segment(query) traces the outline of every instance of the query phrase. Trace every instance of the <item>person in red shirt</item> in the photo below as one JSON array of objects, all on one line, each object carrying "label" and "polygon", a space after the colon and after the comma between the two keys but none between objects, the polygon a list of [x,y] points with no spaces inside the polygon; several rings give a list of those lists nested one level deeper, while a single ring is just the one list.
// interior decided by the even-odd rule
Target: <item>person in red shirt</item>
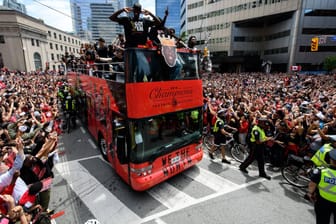
[{"label": "person in red shirt", "polygon": [[238,130],[239,136],[239,140],[240,144],[246,145],[246,138],[248,133],[249,125],[248,118],[247,116],[249,115],[244,115],[240,117],[239,125]]}]

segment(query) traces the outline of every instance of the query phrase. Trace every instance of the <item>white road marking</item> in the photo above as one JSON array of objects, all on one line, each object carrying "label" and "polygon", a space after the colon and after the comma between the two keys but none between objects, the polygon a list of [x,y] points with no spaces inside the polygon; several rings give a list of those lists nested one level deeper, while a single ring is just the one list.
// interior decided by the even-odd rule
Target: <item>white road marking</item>
[{"label": "white road marking", "polygon": [[[109,191],[94,177],[81,165],[76,161],[72,161],[65,163],[60,163],[55,166],[58,171],[67,182],[72,189],[85,204],[95,217],[98,220],[103,224],[120,224],[122,219],[122,223],[134,224],[138,224],[141,222],[141,218],[135,214],[132,210],[128,209],[124,204]],[[110,208],[113,204],[113,210],[109,209],[107,213],[105,208]]]},{"label": "white road marking", "polygon": [[[193,179],[210,188],[217,192],[227,192],[232,190],[233,189],[240,185],[238,185],[211,172],[198,166],[198,167],[194,169],[185,170],[183,174]],[[197,168],[198,169],[201,172],[197,172]]]},{"label": "white road marking", "polygon": [[[212,199],[219,197],[224,195],[247,187],[264,181],[269,181],[263,178],[259,178],[257,179],[244,184],[239,185],[236,187],[231,189],[231,191],[225,191],[214,193],[199,199],[195,199],[194,201],[190,203],[180,204],[174,207],[175,208],[168,209],[163,211],[144,218],[140,221],[143,223],[158,219],[159,218],[168,215],[172,213],[186,208]],[[278,176],[282,174],[278,174],[273,176],[271,177],[273,178]]]},{"label": "white road marking", "polygon": [[95,149],[97,149],[97,147],[93,140],[90,138],[89,137],[88,141],[91,146]]},{"label": "white road marking", "polygon": [[86,133],[85,127],[84,129],[81,125],[80,129],[83,134],[87,134]]},{"label": "white road marking", "polygon": [[173,208],[179,204],[192,203],[196,200],[195,199],[181,191],[177,189],[173,186],[167,183],[168,182],[163,182],[147,191],[147,193],[148,193],[162,204],[166,206],[168,208]]},{"label": "white road marking", "polygon": [[154,220],[156,222],[154,223],[161,224],[168,224],[161,219],[158,218]]}]

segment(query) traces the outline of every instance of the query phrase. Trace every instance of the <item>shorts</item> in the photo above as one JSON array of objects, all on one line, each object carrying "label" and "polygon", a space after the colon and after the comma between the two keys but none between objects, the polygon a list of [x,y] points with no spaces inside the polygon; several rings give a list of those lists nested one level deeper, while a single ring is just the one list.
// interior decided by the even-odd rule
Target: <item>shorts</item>
[{"label": "shorts", "polygon": [[223,137],[216,137],[215,135],[214,141],[214,145],[217,146],[221,146],[226,145],[226,139],[223,135]]}]

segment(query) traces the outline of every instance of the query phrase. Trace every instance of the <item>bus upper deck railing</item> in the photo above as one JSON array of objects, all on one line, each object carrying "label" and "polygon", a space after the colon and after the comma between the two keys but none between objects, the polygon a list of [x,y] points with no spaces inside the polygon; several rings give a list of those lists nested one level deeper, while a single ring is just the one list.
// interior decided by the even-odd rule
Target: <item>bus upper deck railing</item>
[{"label": "bus upper deck railing", "polygon": [[113,62],[109,63],[102,63],[82,64],[74,66],[70,66],[67,68],[67,72],[75,72],[80,75],[86,75],[93,76],[109,80],[113,80],[117,81],[117,78],[124,80],[124,62]]}]

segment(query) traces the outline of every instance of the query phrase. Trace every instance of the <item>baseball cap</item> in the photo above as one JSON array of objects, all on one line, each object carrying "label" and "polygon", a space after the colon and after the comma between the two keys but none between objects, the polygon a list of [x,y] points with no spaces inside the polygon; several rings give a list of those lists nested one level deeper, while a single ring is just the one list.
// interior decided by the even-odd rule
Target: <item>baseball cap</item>
[{"label": "baseball cap", "polygon": [[133,8],[135,10],[139,10],[140,12],[142,7],[141,4],[138,3],[134,3]]},{"label": "baseball cap", "polygon": [[105,41],[101,36],[98,40],[98,41],[102,42],[106,42]]},{"label": "baseball cap", "polygon": [[226,110],[224,109],[222,109],[218,111],[217,114],[221,114],[226,112]]},{"label": "baseball cap", "polygon": [[331,159],[336,161],[336,149],[331,149],[333,150],[329,151],[329,155]]}]

